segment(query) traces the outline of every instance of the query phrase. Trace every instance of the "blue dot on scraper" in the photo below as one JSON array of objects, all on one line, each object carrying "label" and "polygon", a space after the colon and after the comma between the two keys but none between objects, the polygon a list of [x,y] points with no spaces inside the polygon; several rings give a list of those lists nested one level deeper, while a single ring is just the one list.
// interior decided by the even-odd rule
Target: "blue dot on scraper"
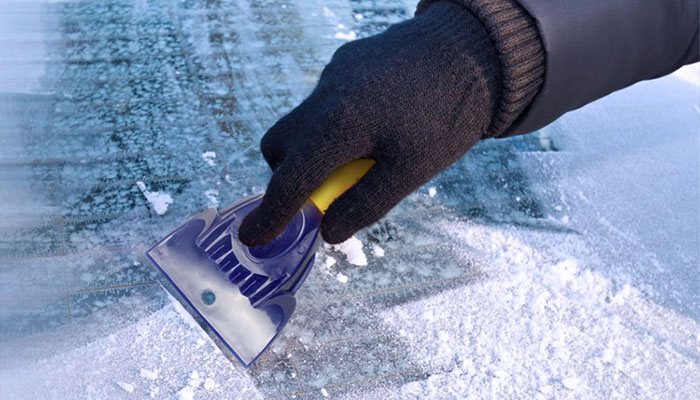
[{"label": "blue dot on scraper", "polygon": [[216,301],[216,297],[214,293],[210,291],[207,290],[202,293],[202,301],[203,301],[205,305],[211,305]]}]

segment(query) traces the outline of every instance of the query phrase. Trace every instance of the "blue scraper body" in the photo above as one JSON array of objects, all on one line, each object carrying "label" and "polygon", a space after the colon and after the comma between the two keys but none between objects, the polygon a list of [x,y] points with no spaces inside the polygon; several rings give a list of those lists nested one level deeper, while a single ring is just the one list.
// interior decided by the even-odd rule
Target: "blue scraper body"
[{"label": "blue scraper body", "polygon": [[238,241],[238,228],[244,217],[260,203],[262,196],[254,196],[235,203],[221,210],[211,209],[191,218],[148,251],[147,255],[174,286],[176,296],[192,313],[198,315],[223,349],[229,351],[248,368],[277,337],[291,317],[296,305],[294,295],[306,277],[314,261],[314,255],[321,241],[319,230],[322,214],[313,203],[307,202],[280,236],[267,245],[250,248]]}]

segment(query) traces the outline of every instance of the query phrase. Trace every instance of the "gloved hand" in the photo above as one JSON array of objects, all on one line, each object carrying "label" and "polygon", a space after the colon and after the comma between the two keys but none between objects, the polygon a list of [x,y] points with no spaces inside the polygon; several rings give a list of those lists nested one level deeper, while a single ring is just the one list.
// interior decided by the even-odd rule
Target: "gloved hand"
[{"label": "gloved hand", "polygon": [[394,25],[379,35],[351,42],[340,47],[322,73],[317,86],[308,98],[271,128],[261,140],[262,153],[274,172],[260,206],[248,215],[239,229],[239,239],[251,247],[269,242],[283,230],[310,195],[334,169],[350,161],[361,158],[373,158],[377,163],[356,185],[341,196],[329,207],[322,221],[321,234],[328,243],[340,243],[362,228],[380,219],[402,199],[459,158],[486,134],[498,107],[502,85],[501,71],[497,51],[482,22],[462,5],[441,1],[430,5],[423,13],[408,21]]}]

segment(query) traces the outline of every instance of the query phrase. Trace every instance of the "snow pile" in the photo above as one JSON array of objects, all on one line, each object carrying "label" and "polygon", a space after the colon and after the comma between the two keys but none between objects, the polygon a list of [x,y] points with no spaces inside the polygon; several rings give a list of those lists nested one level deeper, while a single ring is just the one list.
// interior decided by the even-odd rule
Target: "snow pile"
[{"label": "snow pile", "polygon": [[138,187],[148,202],[149,202],[152,209],[156,214],[161,215],[165,214],[172,203],[173,199],[170,194],[166,193],[162,193],[155,191],[150,191],[146,190],[146,184],[142,181],[137,181],[136,183]]},{"label": "snow pile", "polygon": [[696,321],[670,312],[642,298],[637,290],[627,285],[616,291],[605,277],[586,268],[573,258],[552,259],[551,255],[539,251],[502,227],[487,227],[443,222],[437,229],[448,230],[480,252],[497,255],[491,262],[488,278],[481,282],[383,311],[384,329],[393,330],[407,344],[407,356],[416,360],[430,375],[426,380],[405,384],[396,393],[374,392],[372,398],[403,398],[415,396],[430,398],[662,398],[669,392],[676,393],[682,398],[691,398],[700,391],[697,366],[700,326]]}]

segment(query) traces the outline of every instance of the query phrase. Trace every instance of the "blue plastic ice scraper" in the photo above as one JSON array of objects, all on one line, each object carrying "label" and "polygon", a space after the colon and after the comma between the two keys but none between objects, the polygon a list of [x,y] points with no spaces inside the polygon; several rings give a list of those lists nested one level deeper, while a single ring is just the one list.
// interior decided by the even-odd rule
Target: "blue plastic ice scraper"
[{"label": "blue plastic ice scraper", "polygon": [[269,244],[252,248],[247,247],[238,240],[238,229],[244,217],[256,207],[263,197],[259,195],[241,200],[220,210],[210,209],[191,218],[148,251],[147,255],[169,280],[175,289],[173,293],[189,312],[203,322],[222,349],[231,353],[248,368],[277,337],[291,317],[296,305],[295,295],[311,269],[321,239],[319,229],[323,214],[331,202],[360,179],[373,165],[373,160],[357,160],[336,169],[314,193],[281,234]]}]

